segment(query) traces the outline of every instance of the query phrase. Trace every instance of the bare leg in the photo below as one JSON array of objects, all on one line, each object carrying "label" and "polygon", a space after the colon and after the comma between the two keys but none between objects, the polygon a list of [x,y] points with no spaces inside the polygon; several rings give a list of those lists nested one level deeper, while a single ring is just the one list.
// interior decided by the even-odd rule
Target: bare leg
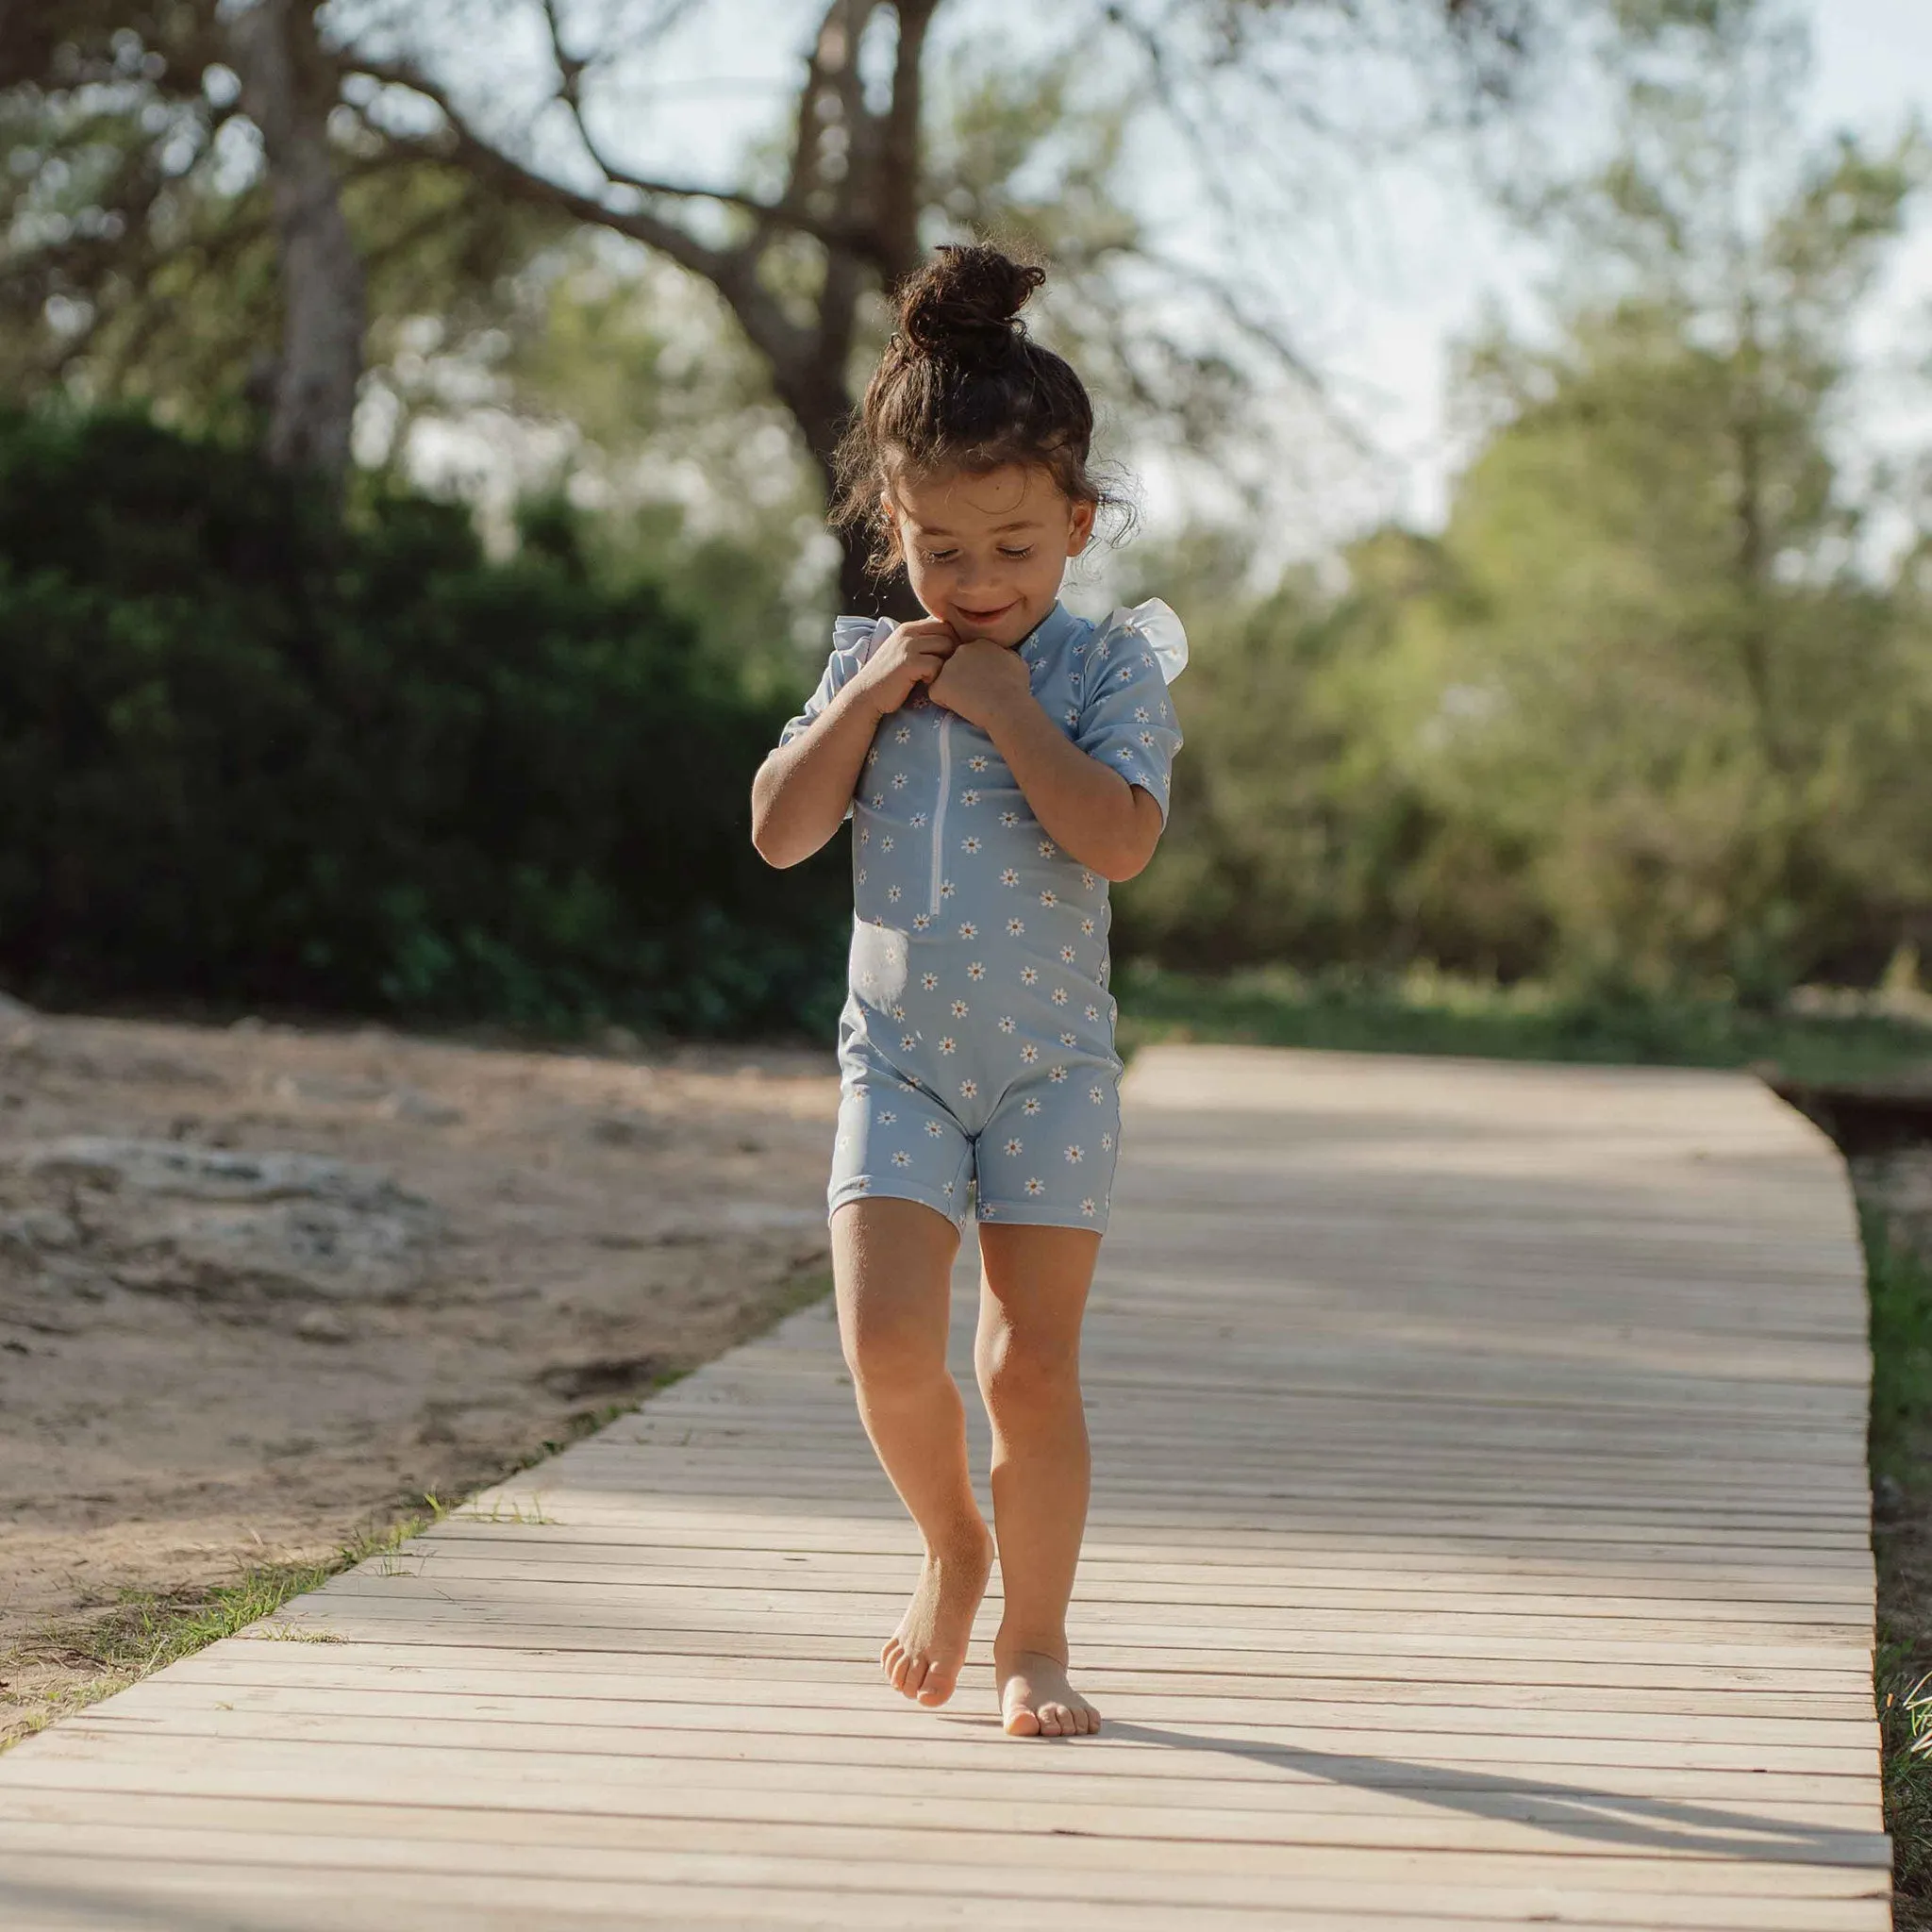
[{"label": "bare leg", "polygon": [[964,1662],[973,1621],[988,1582],[993,1547],[972,1491],[960,1394],[945,1365],[951,1274],[958,1235],[947,1218],[918,1203],[883,1198],[841,1207],[831,1224],[840,1330],[864,1424],[883,1467],[920,1529],[926,1552],[919,1583],[900,1626],[881,1649],[881,1663],[896,1689],[930,1707],[950,1698]]},{"label": "bare leg", "polygon": [[1099,1235],[1078,1228],[981,1224],[980,1237],[984,1274],[975,1356],[979,1384],[992,1424],[994,1523],[1005,1591],[1005,1611],[994,1647],[1003,1722],[1013,1736],[1091,1735],[1100,1728],[1100,1714],[1068,1684],[1066,1616],[1083,1537],[1090,1485],[1090,1457],[1079,1380],[1079,1330],[1099,1243]]}]

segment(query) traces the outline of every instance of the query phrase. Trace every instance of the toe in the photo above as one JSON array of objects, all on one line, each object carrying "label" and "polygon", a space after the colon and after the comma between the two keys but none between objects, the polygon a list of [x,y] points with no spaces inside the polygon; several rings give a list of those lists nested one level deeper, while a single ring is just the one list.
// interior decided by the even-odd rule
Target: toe
[{"label": "toe", "polygon": [[929,1707],[935,1707],[944,1703],[950,1698],[957,1685],[957,1673],[944,1671],[936,1665],[929,1668],[918,1691],[918,1701]]},{"label": "toe", "polygon": [[900,1683],[900,1688],[908,1697],[916,1696],[928,1677],[931,1667],[929,1659],[922,1657],[914,1657],[908,1660],[908,1668]]},{"label": "toe", "polygon": [[901,1650],[895,1654],[889,1672],[890,1677],[895,1689],[904,1690],[907,1676],[910,1666],[910,1658]]},{"label": "toe", "polygon": [[1005,1728],[1008,1735],[1016,1737],[1033,1737],[1041,1734],[1041,1723],[1039,1715],[1024,1705],[1017,1705],[1008,1714],[1005,1721]]}]

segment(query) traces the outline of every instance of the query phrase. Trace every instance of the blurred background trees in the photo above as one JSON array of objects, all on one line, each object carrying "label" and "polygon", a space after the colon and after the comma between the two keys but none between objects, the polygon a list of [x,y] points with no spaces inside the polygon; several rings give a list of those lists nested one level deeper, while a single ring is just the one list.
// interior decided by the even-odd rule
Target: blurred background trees
[{"label": "blurred background trees", "polygon": [[[1176,817],[1160,862],[1120,896],[1123,948],[1174,964],[1448,970],[1654,993],[1697,987],[1772,1005],[1807,978],[1869,983],[1932,941],[1932,580],[1911,474],[1864,461],[1846,433],[1857,324],[1925,175],[1922,141],[1790,152],[1805,62],[1791,10],[1770,0],[1171,0],[1024,10],[1000,0],[799,0],[794,90],[734,166],[670,167],[650,138],[663,51],[706,0],[52,0],[0,10],[1,256],[0,472],[80,518],[86,541],[17,521],[0,541],[0,650],[10,685],[1,761],[0,970],[49,997],[171,996],[718,1027],[778,1024],[837,977],[837,861],[780,886],[731,856],[755,747],[812,678],[829,608],[875,597],[820,526],[826,458],[887,324],[883,291],[937,239],[986,230],[1050,256],[1057,278],[1041,327],[1089,374],[1120,449],[1157,467],[1238,480],[1286,463],[1277,397],[1346,439],[1299,322],[1253,270],[1293,247],[1311,155],[1362,161],[1449,128],[1506,126],[1588,59],[1614,135],[1608,160],[1573,178],[1526,147],[1501,179],[1516,217],[1559,264],[1543,327],[1493,327],[1465,347],[1457,390],[1468,457],[1440,531],[1383,527],[1282,574],[1260,504],[1236,483],[1120,566],[1183,609],[1194,637]],[[1147,214],[1148,154],[1186,156],[1199,247]],[[623,778],[624,745],[710,746],[675,797]],[[344,790],[356,745],[382,741],[424,780]],[[492,804],[480,758],[520,771],[519,813],[558,815],[545,834]],[[175,884],[130,928],[130,854]],[[543,717],[599,721],[575,775]],[[633,817],[667,827],[645,863]]]}]

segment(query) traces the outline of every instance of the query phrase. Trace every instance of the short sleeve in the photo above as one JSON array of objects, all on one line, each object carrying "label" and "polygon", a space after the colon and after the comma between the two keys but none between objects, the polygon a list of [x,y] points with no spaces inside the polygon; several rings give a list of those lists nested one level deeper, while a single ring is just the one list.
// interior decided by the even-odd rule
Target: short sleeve
[{"label": "short sleeve", "polygon": [[833,648],[820,681],[802,710],[785,724],[777,741],[780,746],[790,743],[808,727],[869,658],[879,641],[891,630],[891,621],[841,616],[835,621]]},{"label": "short sleeve", "polygon": [[1083,696],[1075,740],[1079,748],[1153,796],[1166,820],[1170,806],[1172,762],[1183,741],[1166,678],[1146,638],[1131,625],[1112,623],[1093,639],[1084,659]]}]

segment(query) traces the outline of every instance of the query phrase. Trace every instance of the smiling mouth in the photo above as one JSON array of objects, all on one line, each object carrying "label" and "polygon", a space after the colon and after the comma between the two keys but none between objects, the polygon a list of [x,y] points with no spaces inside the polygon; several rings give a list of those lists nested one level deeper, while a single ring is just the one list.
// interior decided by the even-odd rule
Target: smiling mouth
[{"label": "smiling mouth", "polygon": [[1008,614],[1018,606],[1016,599],[1007,605],[989,611],[975,611],[959,608],[958,615],[970,622],[977,624],[991,623]]}]

